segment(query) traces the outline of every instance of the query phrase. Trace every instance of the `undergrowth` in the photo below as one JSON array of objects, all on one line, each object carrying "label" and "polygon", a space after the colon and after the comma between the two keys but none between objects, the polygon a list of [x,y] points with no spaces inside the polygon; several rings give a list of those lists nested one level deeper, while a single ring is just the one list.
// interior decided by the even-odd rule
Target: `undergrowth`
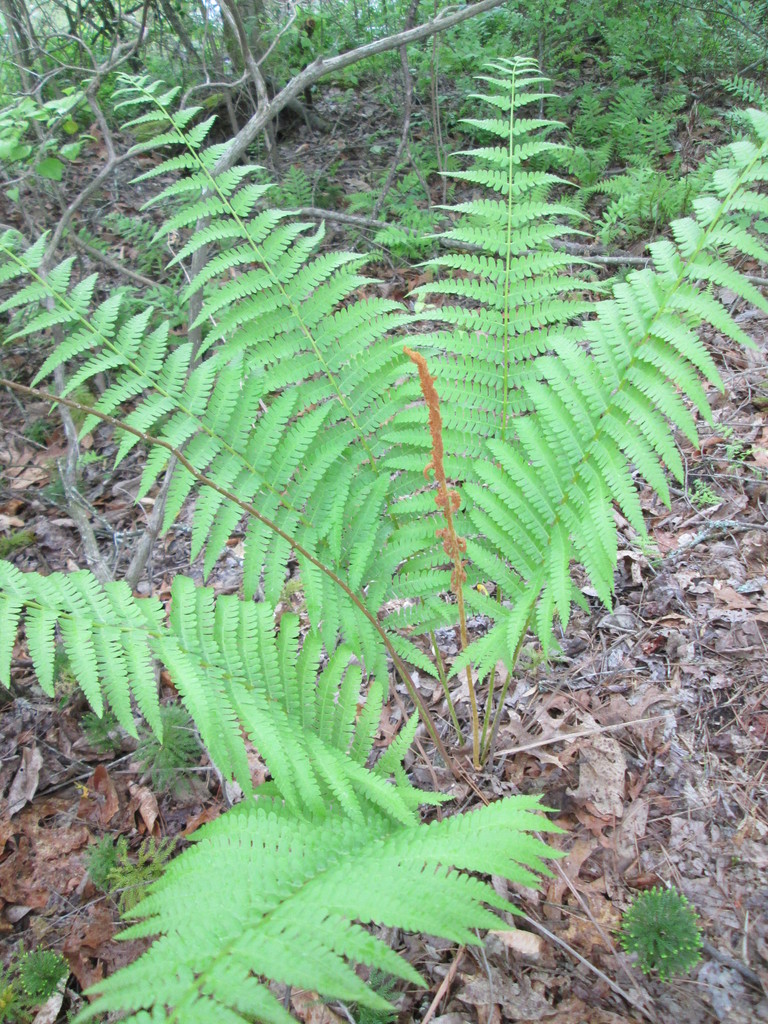
[{"label": "undergrowth", "polygon": [[[212,763],[242,788],[245,800],[202,828],[147,889],[123,883],[127,938],[155,938],[144,956],[96,986],[81,1021],[112,1010],[132,1021],[290,1021],[279,986],[294,986],[386,1014],[390,1003],[356,973],[357,963],[413,986],[424,984],[415,968],[389,948],[375,928],[403,928],[476,944],[479,929],[500,927],[496,912],[516,910],[482,877],[496,874],[521,885],[537,885],[553,852],[538,836],[554,830],[538,797],[508,797],[470,813],[430,819],[448,796],[416,789],[402,762],[422,717],[437,760],[458,777],[490,764],[504,702],[523,644],[536,642],[545,657],[589,594],[610,606],[617,558],[617,508],[642,546],[648,539],[637,486],[644,481],[669,503],[668,473],[685,480],[674,431],[696,442],[697,418],[710,419],[707,387],[723,385],[699,331],[712,328],[735,343],[752,344],[719,296],[724,289],[768,312],[768,300],[734,267],[742,257],[765,262],[768,113],[746,110],[741,135],[710,162],[685,215],[649,246],[650,264],[621,280],[599,281],[590,262],[567,251],[586,219],[562,171],[574,157],[561,125],[545,115],[547,83],[531,60],[496,60],[480,79],[467,127],[479,139],[450,172],[470,196],[446,210],[449,226],[416,294],[416,315],[392,300],[368,296],[363,256],[322,249],[323,231],[270,206],[270,191],[249,166],[228,167],[224,146],[205,146],[211,120],[174,107],[176,89],[125,78],[119,98],[134,130],[167,126],[135,150],[164,152],[142,180],[162,176],[163,188],[149,203],[165,216],[152,241],[179,240],[169,267],[195,266],[177,301],[187,310],[187,333],[171,332],[166,312],[119,291],[100,302],[95,275],[79,280],[72,259],[49,266],[45,237],[26,248],[12,231],[0,238],[0,281],[18,288],[3,304],[16,339],[56,336],[30,386],[6,379],[17,392],[58,400],[83,414],[81,431],[114,430],[117,464],[139,443],[147,450],[139,499],[170,473],[163,528],[189,515],[192,553],[209,576],[233,534],[245,531],[242,593],[222,596],[180,574],[173,581],[169,611],[156,597],[139,598],[121,581],[100,584],[90,572],[28,574],[0,561],[0,676],[7,685],[20,624],[42,689],[54,695],[58,646],[94,715],[110,709],[122,729],[137,736],[137,712],[159,740],[173,725],[159,703],[155,668],[165,667]],[[416,711],[380,759],[372,756],[393,673],[406,688]],[[418,682],[431,693],[442,683],[456,727],[470,718],[471,763],[424,703]],[[461,650],[449,668],[430,657],[438,630],[456,628]],[[289,580],[299,579],[305,602],[301,617],[277,605]],[[267,763],[270,781],[253,786],[246,739]],[[98,375],[107,385],[85,404],[71,396]],[[456,676],[467,686],[470,712],[450,702]],[[44,385],[58,369],[67,382],[59,396]],[[168,859],[155,847],[140,868]],[[101,874],[113,886],[119,861]],[[665,145],[666,128],[649,127]]]},{"label": "undergrowth", "polygon": [[20,952],[6,968],[0,967],[0,1024],[26,1024],[38,1018],[35,1011],[53,995],[70,972],[65,958],[52,950],[38,948],[27,952],[22,946]]}]

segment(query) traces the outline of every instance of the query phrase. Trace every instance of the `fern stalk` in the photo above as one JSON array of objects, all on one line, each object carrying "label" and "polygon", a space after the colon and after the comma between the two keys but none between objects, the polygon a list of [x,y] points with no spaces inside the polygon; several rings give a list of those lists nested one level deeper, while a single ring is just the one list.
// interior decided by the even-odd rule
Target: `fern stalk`
[{"label": "fern stalk", "polygon": [[483,763],[489,758],[493,751],[501,722],[501,717],[510,683],[514,674],[522,647],[534,616],[534,609],[532,608],[522,629],[510,661],[510,666],[507,670],[496,707],[496,712],[493,718],[493,723],[486,743],[487,728],[492,714],[491,699],[493,688],[493,675],[490,689],[488,705],[481,744]]},{"label": "fern stalk", "polygon": [[515,65],[510,77],[510,102],[508,123],[509,141],[509,151],[507,197],[506,247],[505,264],[503,324],[503,385],[501,435],[502,440],[506,437],[508,413],[509,368],[510,348],[510,295],[512,251],[512,231],[513,187],[515,164],[513,157],[515,144],[514,133],[516,107],[515,96],[519,65]]},{"label": "fern stalk", "polygon": [[429,635],[439,679],[446,698],[448,708],[456,733],[459,745],[463,746],[463,734],[458,719],[454,702],[451,696],[448,681],[442,656],[440,651],[435,632],[432,630]]}]

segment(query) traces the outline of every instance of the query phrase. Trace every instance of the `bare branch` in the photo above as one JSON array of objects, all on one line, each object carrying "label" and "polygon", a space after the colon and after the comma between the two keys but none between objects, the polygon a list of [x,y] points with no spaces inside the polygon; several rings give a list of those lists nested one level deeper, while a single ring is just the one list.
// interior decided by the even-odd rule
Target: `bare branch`
[{"label": "bare branch", "polygon": [[162,525],[170,485],[177,463],[175,458],[171,457],[159,492],[155,499],[152,511],[139,539],[130,562],[123,576],[124,581],[134,590],[143,573]]},{"label": "bare branch", "polygon": [[[407,47],[404,43],[399,49],[403,74],[403,122],[400,140],[383,187],[375,202],[372,212],[373,218],[377,218],[385,202],[394,181],[401,158],[408,144],[410,129],[413,88],[412,78],[408,62]],[[406,17],[405,32],[412,28],[418,6],[418,0],[412,0],[411,6]],[[430,199],[428,189],[426,198]]]},{"label": "bare branch", "polygon": [[100,262],[110,269],[122,275],[137,284],[147,288],[153,289],[157,287],[158,283],[124,265],[119,261],[85,242],[73,233],[70,237],[73,244],[94,259]]},{"label": "bare branch", "polygon": [[[60,402],[58,408],[67,441],[67,451],[66,458],[58,462],[59,472],[67,502],[67,508],[82,541],[86,561],[90,569],[101,583],[107,583],[113,578],[110,570],[99,549],[89,514],[87,512],[77,486],[77,465],[79,457],[79,444],[76,428],[69,408]],[[55,387],[59,393],[64,389],[65,381],[63,367],[59,365],[54,372]],[[54,334],[58,333],[57,342],[61,342],[61,325],[55,325]]]},{"label": "bare branch", "polygon": [[261,66],[277,46],[285,32],[292,26],[296,19],[297,15],[297,10],[294,4],[287,21],[278,31],[275,37],[270,45],[263,55],[258,60],[258,65]]},{"label": "bare branch", "polygon": [[[246,31],[236,4],[231,0],[221,0],[220,7],[222,13],[227,19],[233,29],[239,45],[248,74],[256,90],[257,96],[257,117],[262,110],[269,110],[270,104],[266,82],[261,72],[259,64],[253,55],[249,45]],[[265,132],[265,142],[270,163],[274,168],[276,159],[274,140],[270,130],[272,118],[268,118],[264,126]],[[240,133],[234,138],[239,138]]]},{"label": "bare branch", "polygon": [[[335,222],[343,223],[362,228],[377,230],[391,228],[392,225],[380,220],[368,218],[357,215],[338,212],[315,207],[303,207],[294,211],[297,217],[306,217],[319,220],[329,220]],[[400,228],[404,233],[417,235],[416,229]]]},{"label": "bare branch", "polygon": [[480,0],[459,10],[448,8],[421,25],[358,47],[331,58],[318,58],[292,79],[269,103],[266,108],[258,110],[235,137],[215,165],[214,174],[219,174],[233,166],[256,137],[276,115],[308,88],[326,76],[377,54],[419,41],[501,5],[506,0]]}]

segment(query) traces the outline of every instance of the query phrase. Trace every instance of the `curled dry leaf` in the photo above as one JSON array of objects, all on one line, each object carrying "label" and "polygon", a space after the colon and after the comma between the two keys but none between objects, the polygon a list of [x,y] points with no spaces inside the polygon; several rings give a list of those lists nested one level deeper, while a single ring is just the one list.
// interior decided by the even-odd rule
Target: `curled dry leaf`
[{"label": "curled dry leaf", "polygon": [[42,756],[37,747],[28,747],[23,750],[21,764],[11,785],[7,800],[7,812],[10,818],[20,811],[26,804],[32,800],[37,790],[40,772],[43,762]]},{"label": "curled dry leaf", "polygon": [[545,949],[545,940],[538,934],[520,929],[511,930],[501,930],[488,932],[487,939],[497,942],[505,948],[529,960],[540,961]]},{"label": "curled dry leaf", "polygon": [[139,831],[155,838],[160,838],[159,810],[156,798],[152,792],[147,787],[132,783],[128,785],[131,798],[127,811],[135,816],[136,824]]}]

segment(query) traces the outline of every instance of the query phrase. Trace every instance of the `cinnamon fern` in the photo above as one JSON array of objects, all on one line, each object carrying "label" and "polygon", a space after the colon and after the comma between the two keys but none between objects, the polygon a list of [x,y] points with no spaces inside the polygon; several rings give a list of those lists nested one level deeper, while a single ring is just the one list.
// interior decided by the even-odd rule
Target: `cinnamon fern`
[{"label": "cinnamon fern", "polygon": [[[600,283],[589,263],[569,252],[569,237],[584,228],[560,168],[570,164],[557,124],[540,115],[546,83],[531,60],[497,61],[480,80],[483,113],[466,126],[480,137],[457,173],[470,196],[456,207],[414,314],[394,301],[365,297],[364,257],[323,250],[323,231],[271,207],[269,190],[246,165],[218,172],[223,147],[205,143],[211,126],[196,109],[175,110],[175,92],[144,80],[124,80],[121,100],[137,129],[163,128],[138,150],[159,149],[162,160],[143,178],[161,178],[162,236],[179,240],[174,262],[190,265],[188,333],[178,338],[160,309],[130,306],[123,292],[97,303],[96,277],[77,279],[72,259],[49,268],[44,238],[26,249],[12,231],[0,237],[0,283],[19,287],[2,305],[17,338],[54,332],[57,340],[34,380],[38,390],[56,370],[66,375],[64,399],[97,376],[108,382],[81,429],[106,421],[116,429],[118,463],[140,441],[148,448],[139,497],[171,469],[164,529],[192,507],[192,554],[209,574],[233,534],[246,531],[242,595],[221,597],[181,576],[174,582],[169,613],[155,598],[136,598],[123,583],[100,584],[87,572],[42,577],[0,563],[0,678],[7,686],[19,626],[43,689],[54,692],[54,653],[63,647],[86,698],[98,715],[109,705],[129,732],[137,710],[160,733],[155,669],[166,667],[216,767],[242,785],[245,802],[199,832],[130,916],[129,936],[158,936],[144,957],[100,985],[90,1015],[115,1009],[135,1022],[286,1021],[290,1016],[269,981],[380,1009],[383,1004],[353,969],[361,963],[417,985],[418,974],[376,937],[370,925],[421,930],[469,943],[508,906],[476,875],[494,873],[530,885],[545,870],[546,846],[531,833],[551,829],[534,799],[509,798],[470,814],[422,825],[417,808],[444,798],[415,790],[402,763],[418,723],[415,715],[378,763],[374,744],[393,666],[418,701],[411,673],[438,675],[420,635],[459,622],[463,650],[453,664],[480,688],[502,662],[509,677],[530,629],[547,650],[581,596],[574,571],[610,604],[617,549],[616,508],[642,537],[645,530],[637,489],[643,479],[668,502],[667,472],[683,475],[674,432],[696,439],[696,414],[708,417],[707,387],[723,385],[700,334],[707,328],[745,345],[750,339],[718,297],[723,288],[768,312],[766,297],[733,266],[741,258],[767,262],[768,113],[747,110],[743,135],[714,158],[690,214],[650,247],[650,265],[619,280]],[[288,575],[300,578],[307,616],[277,611]],[[272,778],[254,790],[248,767],[249,743],[263,756]],[[481,743],[474,737],[477,763],[491,751],[493,702],[490,698]],[[465,610],[485,615],[488,629],[469,643]],[[423,703],[419,707],[437,744],[443,743]],[[474,583],[496,582],[496,600]]]},{"label": "cinnamon fern", "polygon": [[[508,126],[507,164],[497,146],[479,149],[480,160],[466,175],[470,181],[486,181],[502,198],[455,206],[459,219],[447,238],[472,242],[474,251],[432,261],[437,272],[448,266],[461,277],[420,288],[423,298],[461,297],[462,303],[437,305],[430,314],[451,327],[426,336],[422,346],[435,354],[450,345],[450,356],[438,370],[438,389],[451,395],[461,427],[445,445],[453,453],[455,477],[464,479],[469,561],[499,584],[510,600],[495,609],[480,594],[468,594],[479,610],[494,615],[495,627],[453,664],[454,673],[472,661],[483,671],[512,656],[531,625],[547,647],[555,615],[567,627],[572,601],[581,599],[572,579],[574,564],[580,562],[601,599],[610,604],[617,553],[614,507],[618,508],[641,537],[646,533],[637,488],[642,477],[669,503],[666,469],[681,481],[684,472],[673,434],[677,430],[696,443],[696,421],[690,405],[706,420],[710,415],[705,382],[723,388],[721,379],[699,333],[709,327],[742,345],[752,342],[718,297],[721,288],[768,312],[768,299],[732,266],[741,257],[768,262],[764,220],[768,199],[761,188],[768,177],[768,113],[748,109],[743,119],[749,135],[720,150],[691,216],[672,223],[671,236],[650,245],[651,265],[611,284],[609,295],[586,304],[580,296],[570,307],[561,297],[579,288],[566,253],[547,247],[540,253],[537,231],[527,227],[531,209],[542,203],[529,198],[529,182],[546,189],[554,182],[540,171],[516,185],[518,139],[541,122],[519,119],[516,109],[534,99],[529,83],[538,79],[529,61],[495,64],[494,94],[483,97],[506,116],[471,122],[497,136]],[[542,261],[546,270],[526,289],[527,260]],[[537,212],[536,225],[550,240],[562,235]],[[557,298],[552,304],[536,292],[541,276],[543,289]]]}]

